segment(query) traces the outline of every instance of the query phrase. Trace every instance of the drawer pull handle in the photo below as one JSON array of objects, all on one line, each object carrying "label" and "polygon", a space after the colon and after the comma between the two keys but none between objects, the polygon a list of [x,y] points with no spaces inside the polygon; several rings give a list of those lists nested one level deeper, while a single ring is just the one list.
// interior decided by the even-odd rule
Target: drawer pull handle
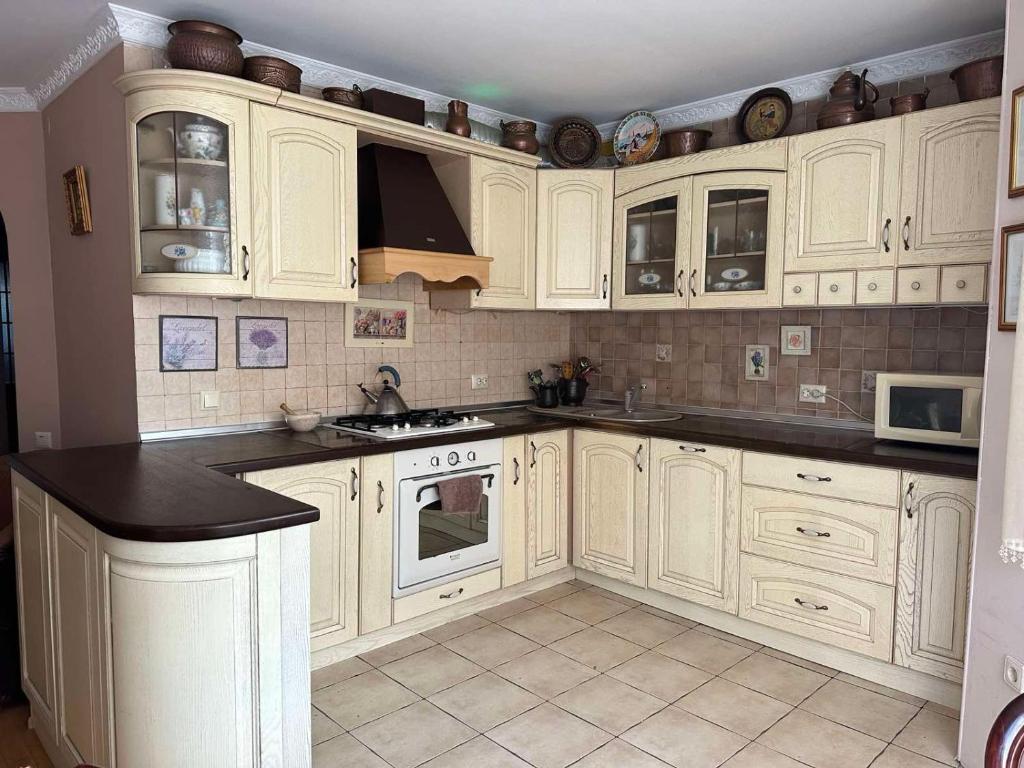
[{"label": "drawer pull handle", "polygon": [[872,282],[867,285],[869,291],[873,292],[877,290],[878,287],[876,282]]},{"label": "drawer pull handle", "polygon": [[957,288],[963,290],[966,286],[966,281],[962,279],[958,280],[957,280],[955,284]]},{"label": "drawer pull handle", "polygon": [[793,292],[796,294],[800,294],[802,291],[802,286],[798,285],[794,285],[796,286],[793,286]]},{"label": "drawer pull handle", "polygon": [[913,518],[913,513],[914,499],[913,495],[915,484],[914,482],[910,482],[904,496],[904,510],[909,520]]},{"label": "drawer pull handle", "polygon": [[794,602],[802,608],[811,609],[817,611],[828,611],[828,605],[819,605],[802,599],[798,597],[794,598]]},{"label": "drawer pull handle", "polygon": [[799,479],[816,482],[831,482],[833,478],[826,476],[819,476],[810,474],[800,473],[796,475]]},{"label": "drawer pull handle", "polygon": [[837,293],[839,290],[839,285],[834,283],[829,286],[829,291],[833,293]]},{"label": "drawer pull handle", "polygon": [[830,532],[823,532],[812,529],[804,528],[799,526],[796,527],[796,531],[803,535],[813,537],[822,537],[826,538],[830,537]]},{"label": "drawer pull handle", "polygon": [[887,218],[884,225],[883,230],[883,240],[884,250],[886,253],[890,252],[890,232],[891,218]]},{"label": "drawer pull handle", "polygon": [[443,600],[446,599],[451,599],[455,598],[459,596],[464,592],[464,588],[460,587],[458,589],[446,594],[443,593],[439,595],[439,599]]},{"label": "drawer pull handle", "polygon": [[521,478],[521,473],[520,464],[518,458],[513,457],[514,472],[514,476],[513,485],[517,486]]},{"label": "drawer pull handle", "polygon": [[918,281],[913,281],[911,284],[911,288],[916,291],[921,289],[921,283]]},{"label": "drawer pull handle", "polygon": [[377,482],[378,496],[377,510],[377,514],[379,514],[383,511],[384,505],[384,489],[382,481],[378,480]]},{"label": "drawer pull handle", "polygon": [[679,445],[679,449],[685,452],[698,453],[705,453],[707,449],[702,447],[694,447],[683,445]]}]

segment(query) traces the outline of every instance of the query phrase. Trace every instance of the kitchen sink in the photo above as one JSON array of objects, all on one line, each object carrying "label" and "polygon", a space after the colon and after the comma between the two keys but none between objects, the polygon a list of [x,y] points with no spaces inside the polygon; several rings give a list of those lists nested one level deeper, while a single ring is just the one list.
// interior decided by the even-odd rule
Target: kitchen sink
[{"label": "kitchen sink", "polygon": [[661,422],[678,420],[682,418],[683,414],[671,411],[652,409],[635,409],[629,412],[622,408],[593,406],[595,407],[580,406],[576,407],[562,407],[555,409],[544,409],[530,406],[529,410],[550,415],[556,415],[585,420],[597,420],[632,423]]}]

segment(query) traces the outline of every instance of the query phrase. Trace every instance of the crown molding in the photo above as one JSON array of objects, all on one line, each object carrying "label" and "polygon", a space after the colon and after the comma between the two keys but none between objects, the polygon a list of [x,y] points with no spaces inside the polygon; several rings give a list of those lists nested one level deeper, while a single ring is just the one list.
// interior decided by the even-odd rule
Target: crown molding
[{"label": "crown molding", "polygon": [[[871,81],[877,84],[891,83],[904,79],[947,71],[975,59],[996,55],[1003,52],[1004,30],[990,32],[851,64],[846,66],[766,84],[715,97],[652,111],[664,131],[734,117],[748,96],[764,87],[778,87],[786,91],[795,103],[827,97],[829,88],[844,69],[860,70],[869,69]],[[607,139],[612,136],[619,121],[611,121],[597,126],[602,136]]]},{"label": "crown molding", "polygon": [[0,112],[28,112],[37,111],[37,106],[36,101],[32,94],[26,89],[21,87],[0,87]]}]

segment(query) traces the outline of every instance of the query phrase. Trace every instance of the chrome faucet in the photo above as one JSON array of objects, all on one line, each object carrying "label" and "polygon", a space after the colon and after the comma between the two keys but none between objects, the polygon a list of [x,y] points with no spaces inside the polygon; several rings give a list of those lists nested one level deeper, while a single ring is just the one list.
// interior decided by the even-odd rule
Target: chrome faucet
[{"label": "chrome faucet", "polygon": [[639,383],[626,389],[625,394],[624,408],[627,413],[633,412],[633,404],[641,392],[647,389],[647,385],[644,383]]}]

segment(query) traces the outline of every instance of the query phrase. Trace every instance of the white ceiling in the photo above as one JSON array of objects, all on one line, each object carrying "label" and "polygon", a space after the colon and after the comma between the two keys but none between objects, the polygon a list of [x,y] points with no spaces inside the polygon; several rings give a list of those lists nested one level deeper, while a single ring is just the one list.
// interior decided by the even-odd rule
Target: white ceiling
[{"label": "white ceiling", "polygon": [[[842,3],[817,0],[656,0],[633,4],[594,0],[378,0],[292,0],[120,0],[123,4],[167,18],[206,18],[230,25],[248,40],[544,122],[568,114],[581,114],[600,124],[638,108],[657,109],[698,100],[859,61],[999,29],[1004,23],[1004,0],[858,0]],[[79,28],[103,5],[97,0],[0,0],[0,86],[31,86],[62,51],[60,41]]]}]

